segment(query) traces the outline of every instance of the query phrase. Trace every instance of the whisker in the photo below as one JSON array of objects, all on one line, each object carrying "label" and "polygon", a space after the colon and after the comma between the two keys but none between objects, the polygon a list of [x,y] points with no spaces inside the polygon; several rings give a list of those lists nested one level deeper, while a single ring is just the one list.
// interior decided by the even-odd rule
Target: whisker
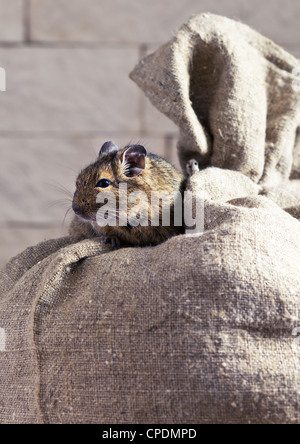
[{"label": "whisker", "polygon": [[58,184],[49,184],[50,187],[54,190],[72,199],[73,199],[73,196],[75,194],[62,185]]},{"label": "whisker", "polygon": [[93,153],[94,157],[97,157],[100,150],[100,148],[98,149],[98,153],[97,151],[93,141],[90,141],[89,145],[88,143],[89,150]]},{"label": "whisker", "polygon": [[[108,213],[112,216],[119,216],[121,215],[117,212],[108,211],[110,212]],[[106,214],[107,212],[107,211],[104,213],[100,213],[102,216],[102,214]]]},{"label": "whisker", "polygon": [[62,224],[62,229],[64,229],[66,220],[68,215],[69,215],[69,213],[72,209],[72,207],[71,207],[66,211]]},{"label": "whisker", "polygon": [[47,205],[48,208],[51,208],[57,206],[71,206],[69,205],[73,202],[72,201],[71,199],[60,199],[58,200],[49,202]]}]

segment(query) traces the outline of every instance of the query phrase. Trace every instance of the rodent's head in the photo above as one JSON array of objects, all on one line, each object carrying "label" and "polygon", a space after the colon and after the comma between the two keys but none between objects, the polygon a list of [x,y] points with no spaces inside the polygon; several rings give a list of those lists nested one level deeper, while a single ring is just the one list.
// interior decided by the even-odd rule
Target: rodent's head
[{"label": "rodent's head", "polygon": [[96,218],[97,212],[102,205],[96,202],[100,192],[111,192],[115,195],[117,204],[119,204],[119,183],[127,183],[129,193],[138,189],[143,181],[142,176],[146,166],[146,161],[147,151],[142,145],[130,145],[120,150],[114,142],[106,142],[102,147],[99,153],[99,156],[95,163],[91,164],[80,173],[76,182],[76,189],[73,200],[72,208],[76,215],[83,220],[90,222],[96,222]]}]

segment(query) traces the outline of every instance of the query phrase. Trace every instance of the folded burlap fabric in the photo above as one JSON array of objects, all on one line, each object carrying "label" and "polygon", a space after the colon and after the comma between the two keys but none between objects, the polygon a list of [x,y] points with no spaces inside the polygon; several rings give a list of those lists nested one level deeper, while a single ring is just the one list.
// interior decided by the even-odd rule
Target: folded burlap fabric
[{"label": "folded burlap fabric", "polygon": [[[77,221],[72,222],[69,237],[48,241],[28,249],[12,260],[0,274],[0,423],[155,423],[159,424],[232,423],[298,423],[300,419],[299,402],[299,347],[296,335],[299,327],[300,253],[299,237],[300,233],[298,182],[288,180],[298,178],[296,131],[299,124],[299,98],[292,88],[294,58],[244,25],[224,18],[206,14],[194,18],[182,28],[172,42],[139,64],[132,76],[144,89],[155,105],[173,119],[180,128],[179,156],[184,167],[186,161],[195,158],[203,169],[188,180],[187,189],[204,198],[204,232],[198,235],[180,235],[156,247],[112,249],[96,238]],[[263,190],[269,197],[259,195]]]},{"label": "folded burlap fabric", "polygon": [[247,26],[229,19],[211,14],[201,14],[192,18],[179,31],[171,41],[141,61],[131,74],[131,78],[139,85],[155,107],[172,119],[180,129],[180,139],[178,145],[178,152],[183,170],[188,159],[195,158],[202,167],[211,166],[239,171],[268,189],[276,186],[292,174],[293,179],[300,179],[300,95],[299,80],[296,76],[299,61],[278,46]]},{"label": "folded burlap fabric", "polygon": [[130,248],[113,251],[96,239],[84,240],[77,243],[73,237],[47,242],[27,250],[8,265],[0,277],[1,298],[0,325],[6,335],[5,351],[0,352],[0,419],[3,423],[297,423],[299,419],[299,351],[292,334],[298,323],[300,276],[299,222],[265,197],[234,199],[231,205],[206,201],[204,234],[198,237],[178,236],[154,248]]}]

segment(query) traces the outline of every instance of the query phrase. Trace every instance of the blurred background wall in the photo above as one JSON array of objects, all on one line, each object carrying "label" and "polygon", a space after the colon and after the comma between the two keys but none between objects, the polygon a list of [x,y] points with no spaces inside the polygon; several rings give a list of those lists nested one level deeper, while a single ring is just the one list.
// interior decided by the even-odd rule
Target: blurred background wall
[{"label": "blurred background wall", "polygon": [[176,31],[193,13],[212,12],[240,20],[272,39],[300,58],[300,0],[72,0],[0,0],[0,66],[6,70],[7,92],[0,92],[0,266],[4,265],[8,259],[28,246],[48,238],[60,236],[66,233],[69,219],[63,224],[65,213],[70,203],[56,202],[67,197],[56,187],[65,187],[73,194],[75,178],[80,169],[95,159],[97,152],[104,141],[113,140],[121,145],[139,141],[145,144],[150,151],[163,155],[176,164],[176,126],[153,108],[128,75],[140,58],[151,52],[170,39]]}]

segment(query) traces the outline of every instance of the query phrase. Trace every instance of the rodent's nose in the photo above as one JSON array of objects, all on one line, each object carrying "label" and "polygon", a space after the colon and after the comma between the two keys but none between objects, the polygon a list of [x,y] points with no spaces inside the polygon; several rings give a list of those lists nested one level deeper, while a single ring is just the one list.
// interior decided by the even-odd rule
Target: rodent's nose
[{"label": "rodent's nose", "polygon": [[81,213],[81,209],[79,205],[73,205],[72,207],[74,212],[76,215],[80,215]]}]

